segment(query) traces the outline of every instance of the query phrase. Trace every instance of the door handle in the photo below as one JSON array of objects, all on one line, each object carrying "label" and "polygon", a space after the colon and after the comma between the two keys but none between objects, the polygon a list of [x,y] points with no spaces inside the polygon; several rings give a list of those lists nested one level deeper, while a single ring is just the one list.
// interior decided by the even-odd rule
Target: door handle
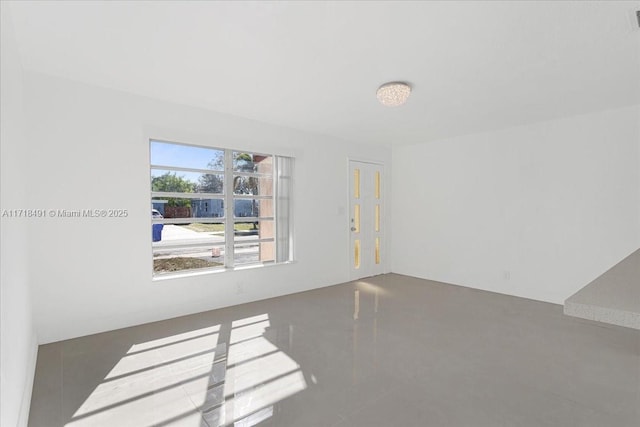
[{"label": "door handle", "polygon": [[354,231],[355,233],[356,229],[355,227],[351,227],[350,229],[353,233]]}]

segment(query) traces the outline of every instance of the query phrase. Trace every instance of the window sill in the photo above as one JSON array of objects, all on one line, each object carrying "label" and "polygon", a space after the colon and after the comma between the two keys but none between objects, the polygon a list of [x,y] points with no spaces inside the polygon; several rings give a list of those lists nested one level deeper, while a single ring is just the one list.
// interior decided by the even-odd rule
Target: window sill
[{"label": "window sill", "polygon": [[168,280],[188,278],[193,277],[207,275],[211,275],[231,272],[267,268],[271,268],[279,266],[294,264],[297,262],[295,261],[288,261],[288,262],[261,264],[244,265],[231,268],[214,268],[208,269],[192,270],[181,272],[159,274],[152,277],[153,282],[159,282]]}]

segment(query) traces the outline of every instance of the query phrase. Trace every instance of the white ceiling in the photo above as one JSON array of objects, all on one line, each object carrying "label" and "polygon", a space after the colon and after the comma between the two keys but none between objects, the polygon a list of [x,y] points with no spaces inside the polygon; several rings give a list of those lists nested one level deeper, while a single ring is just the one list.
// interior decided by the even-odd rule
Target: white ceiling
[{"label": "white ceiling", "polygon": [[[640,103],[640,30],[634,21],[640,2],[397,2],[101,2],[18,2],[10,4],[19,50],[26,69],[267,122],[364,143],[409,144]],[[394,110],[380,106],[374,94],[379,85],[390,80],[405,80],[415,88],[407,104]]]}]

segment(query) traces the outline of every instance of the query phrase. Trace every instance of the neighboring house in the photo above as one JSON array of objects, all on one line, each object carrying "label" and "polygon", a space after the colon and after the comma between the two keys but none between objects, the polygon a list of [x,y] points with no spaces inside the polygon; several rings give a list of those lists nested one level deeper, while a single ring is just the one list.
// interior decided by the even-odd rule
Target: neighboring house
[{"label": "neighboring house", "polygon": [[235,217],[259,217],[258,200],[245,200],[241,199],[235,201],[234,212]]},{"label": "neighboring house", "polygon": [[203,200],[192,200],[191,203],[193,217],[202,217],[206,218],[211,217],[224,217],[224,204],[223,200],[219,199],[205,199]]},{"label": "neighboring house", "polygon": [[[191,216],[194,218],[207,218],[224,217],[224,201],[220,199],[200,199],[200,200],[191,200]],[[259,215],[258,202],[254,200],[235,200],[234,213],[235,217],[256,217]],[[153,209],[157,209],[160,213],[166,217],[165,211],[166,201],[157,201],[153,200]]]},{"label": "neighboring house", "polygon": [[152,209],[156,209],[160,214],[164,216],[165,214],[165,207],[168,202],[167,200],[152,200]]}]

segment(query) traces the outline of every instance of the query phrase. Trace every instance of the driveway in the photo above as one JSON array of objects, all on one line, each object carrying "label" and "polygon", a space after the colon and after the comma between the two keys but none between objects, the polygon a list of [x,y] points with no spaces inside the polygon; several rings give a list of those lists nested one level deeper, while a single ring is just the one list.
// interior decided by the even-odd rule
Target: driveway
[{"label": "driveway", "polygon": [[[178,256],[190,256],[205,259],[212,259],[210,245],[224,242],[224,236],[220,234],[215,234],[208,232],[197,232],[181,226],[166,224],[163,229],[161,242],[152,242],[156,255],[162,258],[168,258]],[[257,243],[247,247],[236,247],[235,252],[236,264],[243,264],[249,262],[256,262],[258,254],[258,245]],[[257,239],[258,235],[248,235],[246,236],[234,236],[236,242]],[[177,245],[186,245],[184,244],[194,245],[191,249],[175,247]],[[221,256],[224,256],[224,247],[219,247],[222,249]],[[210,248],[204,249],[207,245]]]}]

